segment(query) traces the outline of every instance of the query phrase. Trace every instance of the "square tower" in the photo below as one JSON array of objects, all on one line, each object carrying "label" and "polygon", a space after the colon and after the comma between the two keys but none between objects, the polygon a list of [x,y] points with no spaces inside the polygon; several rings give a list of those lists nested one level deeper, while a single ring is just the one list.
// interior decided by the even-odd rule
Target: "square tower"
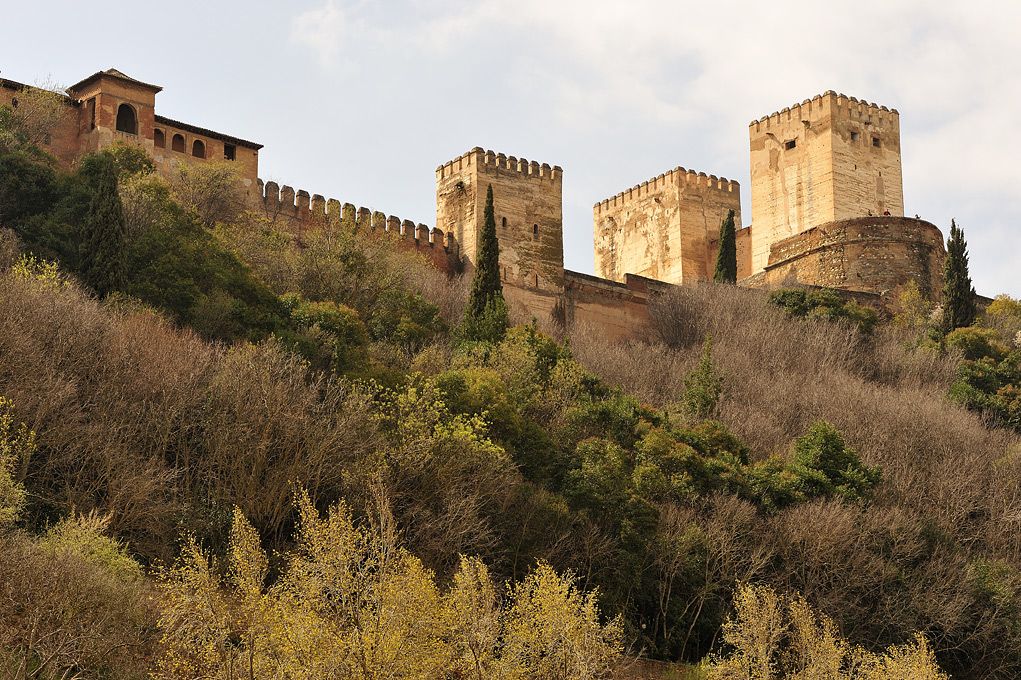
[{"label": "square tower", "polygon": [[[718,240],[720,227],[730,210],[734,210],[736,230],[741,231],[740,188],[737,182],[678,167],[596,204],[593,209],[594,219],[595,267],[597,276],[623,283],[628,273],[675,284],[688,284],[712,279],[715,265],[714,240]],[[742,240],[739,244],[739,278],[747,277],[749,257],[741,257]]]},{"label": "square tower", "polygon": [[493,187],[501,276],[503,281],[514,285],[556,291],[563,290],[562,169],[477,148],[437,168],[437,212],[436,227],[456,238],[468,273],[474,270],[478,235],[481,231],[488,184]]},{"label": "square tower", "polygon": [[151,156],[153,152],[153,133],[155,122],[155,96],[162,88],[129,77],[114,68],[94,74],[68,88],[67,92],[73,98],[82,102],[79,126],[80,152],[84,154],[96,152],[118,141],[128,144],[142,147]]},{"label": "square tower", "polygon": [[902,216],[904,211],[900,148],[899,112],[827,90],[824,94],[751,123],[749,128],[751,172],[752,244],[752,271],[762,271],[768,262],[770,244],[827,222],[872,214]]}]

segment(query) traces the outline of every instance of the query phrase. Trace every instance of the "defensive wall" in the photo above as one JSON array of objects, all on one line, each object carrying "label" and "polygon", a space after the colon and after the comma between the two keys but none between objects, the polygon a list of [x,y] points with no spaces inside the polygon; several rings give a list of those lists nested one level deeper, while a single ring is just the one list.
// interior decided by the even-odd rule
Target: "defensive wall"
[{"label": "defensive wall", "polygon": [[896,110],[828,91],[801,103],[763,117],[749,125],[751,175],[752,235],[752,272],[762,271],[767,265],[771,244],[827,222],[868,215],[904,215],[900,147],[899,114]]},{"label": "defensive wall", "polygon": [[825,223],[770,245],[768,264],[764,271],[740,281],[741,285],[772,288],[793,285],[807,285],[840,289],[880,296],[882,306],[891,306],[903,285],[913,279],[924,294],[932,299],[938,299],[941,287],[941,273],[945,250],[941,232],[931,223],[916,218],[880,216],[852,218]]},{"label": "defensive wall", "polygon": [[291,187],[272,181],[264,182],[260,178],[257,182],[258,191],[250,206],[269,220],[300,238],[305,231],[331,223],[345,225],[362,233],[371,233],[392,238],[400,249],[419,253],[440,270],[450,275],[461,272],[461,257],[459,245],[453,234],[419,223],[359,207],[317,194],[311,195],[303,189],[296,191]]},{"label": "defensive wall", "polygon": [[[739,183],[678,167],[593,205],[595,268],[602,278],[563,269],[562,168],[476,148],[436,168],[437,216],[435,228],[258,179],[258,144],[155,114],[155,95],[162,89],[109,68],[67,88],[66,113],[40,143],[69,166],[82,155],[119,142],[140,146],[152,156],[160,173],[168,176],[180,162],[198,165],[220,159],[237,163],[251,207],[300,238],[306,229],[336,221],[361,231],[390,237],[403,249],[419,252],[444,273],[472,272],[488,186],[493,185],[501,274],[508,303],[521,319],[533,316],[549,327],[595,326],[610,339],[643,337],[649,331],[649,299],[675,285],[711,280],[717,254],[719,226],[729,210],[736,211],[738,275],[741,285],[770,288],[784,285],[827,286],[880,308],[890,301],[889,295],[912,278],[932,297],[938,296],[943,250],[942,235],[931,223],[904,218],[898,111],[830,91],[752,122],[749,127],[753,224],[742,228]],[[0,78],[0,103],[15,107],[37,88]]]},{"label": "defensive wall", "polygon": [[[740,188],[738,182],[678,167],[593,205],[593,221],[596,274],[619,283],[629,273],[673,283],[683,284],[712,278],[720,226],[730,210],[734,210],[741,251],[748,249],[748,232],[741,229]],[[738,256],[739,276],[751,274],[749,259]]]}]

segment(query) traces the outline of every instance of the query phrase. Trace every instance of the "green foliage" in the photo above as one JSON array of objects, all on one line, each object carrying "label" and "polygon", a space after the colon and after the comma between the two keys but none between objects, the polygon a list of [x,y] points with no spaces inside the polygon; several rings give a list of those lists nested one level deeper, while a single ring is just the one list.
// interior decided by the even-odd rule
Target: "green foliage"
[{"label": "green foliage", "polygon": [[379,297],[372,316],[367,325],[370,336],[373,341],[385,341],[398,345],[410,354],[417,352],[432,340],[446,331],[447,326],[441,317],[437,306],[424,300],[420,294],[414,294],[401,290],[387,290]]},{"label": "green foliage", "polygon": [[298,293],[282,297],[284,304],[297,327],[313,338],[320,338],[318,357],[306,357],[314,360],[312,366],[321,370],[329,367],[338,374],[342,374],[362,369],[366,366],[368,359],[368,334],[358,315],[354,310],[334,302],[307,302]]},{"label": "green foliage", "polygon": [[962,231],[953,219],[947,241],[947,254],[944,262],[943,277],[941,331],[946,334],[958,328],[970,325],[976,315],[975,292],[969,275],[967,245]]},{"label": "green foliage", "polygon": [[142,579],[143,573],[139,564],[129,555],[124,544],[107,534],[110,517],[103,517],[94,511],[86,515],[75,513],[68,517],[60,520],[47,531],[40,541],[40,547],[51,553],[62,553],[66,555],[74,555],[99,566],[106,572],[122,580],[133,580]]},{"label": "green foliage", "polygon": [[1010,351],[1009,347],[1002,343],[999,333],[994,330],[968,326],[955,329],[946,335],[946,344],[961,351],[965,360],[975,361],[987,357],[996,362],[1002,361]]},{"label": "green foliage", "polygon": [[881,468],[863,465],[855,449],[846,446],[841,433],[828,423],[820,421],[813,424],[808,433],[794,441],[791,463],[791,470],[799,478],[805,497],[835,496],[847,503],[857,503],[867,501],[881,477]]},{"label": "green foliage", "polygon": [[726,218],[721,222],[717,259],[714,274],[714,282],[719,283],[736,283],[737,277],[736,235],[735,222],[735,210],[730,210]]},{"label": "green foliage", "polygon": [[507,316],[507,307],[502,294],[502,287],[499,268],[499,248],[496,230],[493,190],[491,183],[487,188],[483,226],[479,235],[474,273],[461,331],[464,338],[468,340],[498,342],[504,335],[509,324]]},{"label": "green foliage", "polygon": [[837,291],[825,288],[808,290],[800,288],[774,290],[768,297],[769,302],[787,311],[791,316],[803,318],[818,319],[829,321],[844,320],[854,325],[864,334],[870,334],[878,321],[877,313],[870,308],[861,306],[852,300],[842,304]]},{"label": "green foliage", "polygon": [[685,414],[695,421],[699,421],[711,419],[717,414],[719,401],[722,391],[723,379],[713,364],[711,356],[712,346],[711,336],[707,336],[698,365],[684,380],[685,389],[681,397],[682,408]]},{"label": "green foliage", "polygon": [[79,253],[80,272],[84,283],[102,298],[122,287],[124,276],[126,230],[124,214],[118,190],[118,169],[117,162],[112,154],[106,152],[86,157],[83,161],[80,172],[91,183],[92,195],[82,226]]}]

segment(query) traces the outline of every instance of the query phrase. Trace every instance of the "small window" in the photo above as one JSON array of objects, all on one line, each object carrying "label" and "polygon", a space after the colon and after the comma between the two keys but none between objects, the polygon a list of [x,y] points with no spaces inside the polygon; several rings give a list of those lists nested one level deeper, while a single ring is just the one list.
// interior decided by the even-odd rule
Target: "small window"
[{"label": "small window", "polygon": [[507,225],[507,221],[506,217],[503,217],[502,220],[502,228],[504,228],[505,229]]},{"label": "small window", "polygon": [[131,134],[137,134],[137,118],[134,110],[129,104],[121,104],[118,108],[116,123],[116,130]]},{"label": "small window", "polygon": [[860,139],[860,134],[857,132],[851,132],[850,137],[852,142],[858,142]]},{"label": "small window", "polygon": [[183,136],[179,134],[175,134],[172,139],[172,150],[178,152],[185,153],[185,141]]},{"label": "small window", "polygon": [[538,228],[537,224],[533,224],[533,230],[532,232],[533,236],[533,240],[538,240],[539,236],[538,235]]},{"label": "small window", "polygon": [[165,135],[161,129],[154,129],[154,148],[165,148]]},{"label": "small window", "polygon": [[205,158],[205,147],[204,143],[200,140],[195,140],[193,144],[192,155],[198,158]]},{"label": "small window", "polygon": [[90,130],[95,129],[96,125],[96,120],[95,97],[88,99],[87,106],[87,111],[89,116],[90,124]]},{"label": "small window", "polygon": [[873,147],[880,147],[880,140],[877,136],[872,138],[872,143]]},{"label": "small window", "polygon": [[236,158],[236,147],[231,144],[224,144],[224,159],[234,161]]},{"label": "small window", "polygon": [[790,150],[790,149],[794,149],[796,146],[796,140],[790,140],[786,142],[785,143],[785,149]]}]

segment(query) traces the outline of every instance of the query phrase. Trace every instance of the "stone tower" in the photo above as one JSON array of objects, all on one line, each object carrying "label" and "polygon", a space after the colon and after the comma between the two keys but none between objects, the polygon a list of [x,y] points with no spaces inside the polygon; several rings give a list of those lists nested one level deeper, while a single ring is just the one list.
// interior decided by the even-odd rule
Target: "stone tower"
[{"label": "stone tower", "polygon": [[752,272],[762,271],[768,263],[770,244],[828,222],[888,212],[893,216],[903,216],[903,195],[900,149],[899,113],[895,110],[829,91],[823,94],[750,123],[752,235]]},{"label": "stone tower", "polygon": [[497,234],[499,242],[501,278],[512,285],[555,291],[563,289],[562,169],[477,148],[437,168],[437,228],[456,237],[467,273],[473,271],[476,252],[477,236],[481,230],[488,184],[493,186]]},{"label": "stone tower", "polygon": [[[740,188],[737,182],[678,167],[594,205],[595,270],[598,276],[622,283],[628,273],[676,284],[685,284],[712,279],[720,226],[730,210],[734,210],[736,229],[741,232]],[[739,237],[739,277],[747,276],[751,272],[740,269],[740,265],[749,261],[747,254],[742,259],[740,251],[747,248],[747,239]]]}]

